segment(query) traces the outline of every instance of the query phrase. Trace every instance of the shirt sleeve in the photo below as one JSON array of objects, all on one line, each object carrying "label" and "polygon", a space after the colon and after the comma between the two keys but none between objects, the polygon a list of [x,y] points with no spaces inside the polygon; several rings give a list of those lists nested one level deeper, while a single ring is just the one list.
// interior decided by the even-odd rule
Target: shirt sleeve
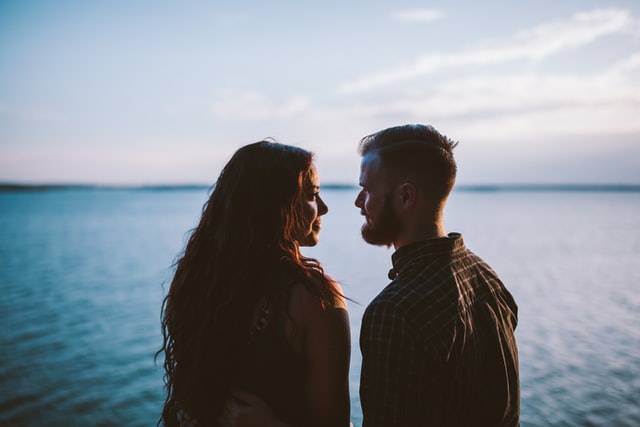
[{"label": "shirt sleeve", "polygon": [[363,427],[390,426],[401,426],[405,425],[407,410],[404,406],[413,399],[407,399],[407,386],[411,381],[410,362],[411,348],[413,340],[407,326],[405,317],[400,313],[395,304],[383,301],[372,303],[365,312],[362,323],[360,341],[362,356],[362,364],[360,394],[363,413]]}]

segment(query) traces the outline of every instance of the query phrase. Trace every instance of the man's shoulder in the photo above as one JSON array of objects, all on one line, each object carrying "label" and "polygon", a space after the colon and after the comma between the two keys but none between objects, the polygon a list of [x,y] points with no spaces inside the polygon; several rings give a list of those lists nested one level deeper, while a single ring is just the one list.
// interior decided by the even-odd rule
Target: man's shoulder
[{"label": "man's shoulder", "polygon": [[364,316],[373,317],[388,317],[401,318],[412,324],[424,325],[431,324],[435,318],[439,318],[451,311],[454,316],[458,298],[454,283],[433,283],[428,280],[417,281],[413,280],[406,280],[399,276],[377,295],[366,308]]},{"label": "man's shoulder", "polygon": [[411,287],[407,281],[397,278],[390,283],[381,291],[378,294],[371,302],[367,308],[386,307],[392,308],[406,304],[416,297],[416,290]]},{"label": "man's shoulder", "polygon": [[404,298],[400,289],[392,283],[387,286],[377,295],[373,299],[367,306],[364,313],[371,313],[381,311],[395,311]]}]

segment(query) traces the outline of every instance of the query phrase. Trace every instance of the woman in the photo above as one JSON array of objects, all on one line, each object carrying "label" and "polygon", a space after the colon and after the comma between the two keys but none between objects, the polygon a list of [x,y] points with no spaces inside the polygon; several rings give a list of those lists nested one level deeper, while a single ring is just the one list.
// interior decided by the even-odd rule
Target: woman
[{"label": "woman", "polygon": [[271,407],[278,418],[292,426],[349,426],[348,372],[350,352],[349,324],[346,304],[339,284],[326,275],[318,260],[302,256],[299,247],[317,245],[322,217],[329,210],[319,195],[319,181],[312,154],[300,148],[268,141],[262,141],[240,148],[223,169],[206,204],[199,224],[192,234],[181,257],[177,262],[175,274],[163,305],[162,322],[164,342],[160,353],[164,353],[165,381],[167,393],[161,420],[167,426],[216,426],[226,400],[234,389],[244,390],[260,397]]}]

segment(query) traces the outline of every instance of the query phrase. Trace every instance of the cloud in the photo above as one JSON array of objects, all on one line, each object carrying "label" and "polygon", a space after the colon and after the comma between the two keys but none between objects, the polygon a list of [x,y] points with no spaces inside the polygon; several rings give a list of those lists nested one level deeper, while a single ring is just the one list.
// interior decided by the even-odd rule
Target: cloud
[{"label": "cloud", "polygon": [[[449,81],[433,88],[379,98],[375,101],[353,108],[350,118],[379,127],[381,123],[406,122],[430,122],[443,125],[445,129],[454,129],[460,138],[482,141],[510,141],[515,144],[530,143],[541,137],[588,133],[601,134],[633,133],[640,134],[640,123],[636,117],[640,116],[640,91],[637,85],[606,71],[597,74],[579,77],[571,75],[544,75],[532,73],[465,77]],[[346,112],[342,112],[343,121],[348,116]]]},{"label": "cloud", "polygon": [[429,22],[438,20],[443,18],[444,14],[442,11],[430,9],[415,9],[413,10],[409,10],[397,11],[392,14],[392,19],[396,21],[405,22]]},{"label": "cloud", "polygon": [[317,102],[313,104],[305,97],[295,96],[275,101],[260,93],[227,93],[216,106],[218,119],[247,121],[251,120],[288,119],[295,116],[295,120],[282,120],[287,125],[283,127],[294,139],[301,135],[313,135],[312,141],[322,141],[322,149],[324,153],[344,150],[344,141],[355,141],[366,132],[401,123],[430,122],[453,130],[461,138],[479,141],[510,141],[517,145],[529,143],[540,136],[576,135],[586,133],[603,134],[640,133],[640,89],[636,75],[640,65],[640,52],[635,52],[593,73],[581,75],[522,71],[463,75],[423,88],[411,87],[369,97],[348,98],[340,105]]},{"label": "cloud", "polygon": [[439,53],[426,55],[417,59],[411,64],[405,67],[400,67],[364,77],[356,81],[343,84],[339,88],[339,92],[345,94],[364,92],[389,84],[446,69],[459,67],[495,65],[518,60],[540,60],[568,49],[580,47],[591,43],[601,37],[612,34],[636,31],[638,23],[627,10],[615,9],[597,9],[589,12],[581,12],[566,20],[543,24],[517,33],[503,41],[485,41],[470,49],[444,54]]},{"label": "cloud", "polygon": [[608,69],[609,72],[617,74],[622,73],[627,73],[636,71],[640,71],[640,52],[636,52],[623,60],[617,62],[611,65]]},{"label": "cloud", "polygon": [[621,9],[599,9],[588,12],[581,12],[574,15],[571,19],[564,21],[559,21],[541,25],[518,33],[511,39],[502,44],[487,47],[499,53],[498,57],[504,60],[513,59],[542,59],[553,54],[572,48],[580,47],[588,44],[603,36],[628,31],[636,24],[629,12]]},{"label": "cloud", "polygon": [[[539,61],[553,55],[585,46],[607,35],[614,34],[633,37],[638,22],[626,10],[608,9],[575,14],[569,19],[545,23],[511,35],[504,40],[486,40],[471,48],[440,54],[436,53],[419,58],[409,67],[395,69],[362,79],[362,92],[395,82],[401,83],[391,91],[374,91],[353,96],[311,98],[308,94],[276,94],[239,90],[222,90],[208,108],[218,122],[233,125],[237,123],[252,124],[234,130],[234,141],[243,141],[254,136],[270,135],[291,143],[299,143],[325,156],[355,156],[355,142],[366,133],[401,123],[431,123],[457,139],[487,146],[507,144],[512,147],[538,146],[581,136],[602,141],[622,135],[640,134],[640,91],[637,74],[640,64],[640,51],[629,53],[616,61],[596,62],[597,68],[576,73],[565,70],[510,66],[490,67],[485,74],[478,67],[489,65],[500,65],[513,61]],[[423,85],[406,84],[412,77],[455,69],[455,73],[441,73],[437,84]],[[217,131],[222,132],[223,126],[217,126]]]}]

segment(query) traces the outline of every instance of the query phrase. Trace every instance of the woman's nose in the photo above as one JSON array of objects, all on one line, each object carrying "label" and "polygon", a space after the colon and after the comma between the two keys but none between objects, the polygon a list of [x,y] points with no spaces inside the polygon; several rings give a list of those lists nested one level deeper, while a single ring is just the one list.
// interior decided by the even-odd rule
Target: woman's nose
[{"label": "woman's nose", "polygon": [[318,213],[319,215],[323,215],[327,213],[329,209],[323,199],[318,196]]}]

